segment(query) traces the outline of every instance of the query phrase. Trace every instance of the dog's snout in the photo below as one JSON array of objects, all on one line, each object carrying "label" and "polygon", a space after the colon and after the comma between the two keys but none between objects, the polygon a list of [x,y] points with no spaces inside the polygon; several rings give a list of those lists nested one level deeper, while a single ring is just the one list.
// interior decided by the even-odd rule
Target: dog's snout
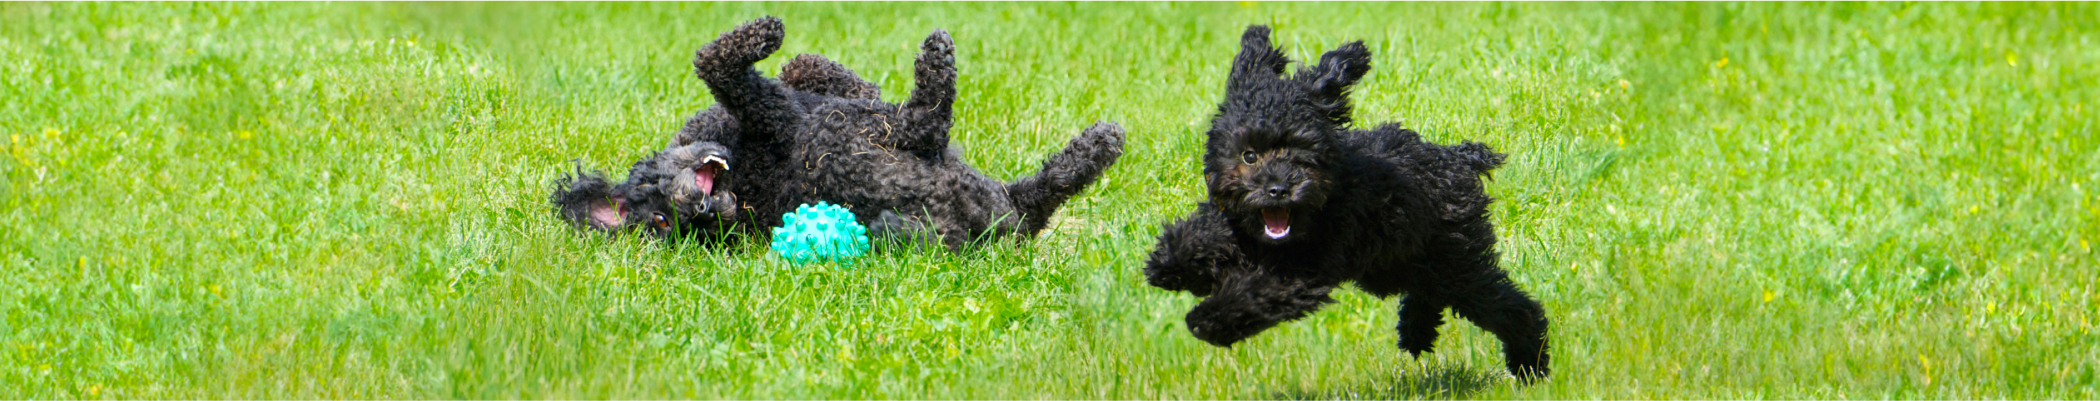
[{"label": "dog's snout", "polygon": [[1283,197],[1289,194],[1289,188],[1282,185],[1272,185],[1267,187],[1265,191],[1270,197]]}]

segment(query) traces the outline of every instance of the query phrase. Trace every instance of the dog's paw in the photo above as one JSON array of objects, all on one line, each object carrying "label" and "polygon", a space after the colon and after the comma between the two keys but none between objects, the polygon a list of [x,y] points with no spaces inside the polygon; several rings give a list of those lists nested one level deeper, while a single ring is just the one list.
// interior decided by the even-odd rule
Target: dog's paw
[{"label": "dog's paw", "polygon": [[1229,293],[1207,298],[1190,310],[1185,317],[1185,323],[1194,337],[1215,346],[1228,348],[1237,343],[1271,328],[1281,321],[1270,317],[1244,293]]},{"label": "dog's paw", "polygon": [[1102,121],[1098,121],[1082,131],[1082,136],[1092,141],[1096,141],[1103,145],[1110,146],[1120,147],[1125,138],[1125,129],[1115,122]]},{"label": "dog's paw", "polygon": [[954,45],[953,40],[947,31],[941,29],[937,29],[926,38],[921,47],[922,52],[918,60],[919,64],[923,67],[953,69],[954,63]]},{"label": "dog's paw", "polygon": [[[1161,246],[1148,256],[1143,271],[1147,278],[1147,284],[1169,291],[1186,291],[1199,297],[1209,297],[1215,290],[1218,284],[1217,274],[1213,267],[1201,265],[1201,261],[1192,260],[1183,255],[1178,255],[1168,246]],[[1163,245],[1171,245],[1173,239],[1168,238]]]},{"label": "dog's paw", "polygon": [[945,30],[935,30],[921,46],[922,53],[917,58],[914,73],[916,89],[907,107],[922,107],[935,106],[945,108],[954,102],[957,73],[955,65],[953,42]]},{"label": "dog's paw", "polygon": [[1125,129],[1116,123],[1103,121],[1096,123],[1085,129],[1075,142],[1082,142],[1086,144],[1086,148],[1097,150],[1092,156],[1095,163],[1101,165],[1104,169],[1122,155],[1125,141]]},{"label": "dog's paw", "polygon": [[718,38],[697,52],[695,62],[696,67],[706,69],[713,67],[738,67],[752,64],[764,59],[779,49],[784,38],[784,23],[776,17],[767,16],[744,24],[724,33]]},{"label": "dog's paw", "polygon": [[1156,260],[1148,260],[1144,271],[1149,285],[1169,291],[1186,291],[1194,295],[1201,297],[1209,296],[1213,291],[1215,286],[1215,280],[1201,279],[1192,275],[1189,267],[1174,266],[1171,262]]},{"label": "dog's paw", "polygon": [[738,217],[740,211],[738,207],[735,194],[728,191],[721,191],[710,196],[705,199],[703,212],[712,215],[720,220],[733,220]]}]

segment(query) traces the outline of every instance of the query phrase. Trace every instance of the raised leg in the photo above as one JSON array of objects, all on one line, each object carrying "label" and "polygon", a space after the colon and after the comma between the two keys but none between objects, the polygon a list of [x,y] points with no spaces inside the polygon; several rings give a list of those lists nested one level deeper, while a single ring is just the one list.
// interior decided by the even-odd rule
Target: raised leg
[{"label": "raised leg", "polygon": [[913,152],[929,160],[940,159],[947,147],[952,119],[952,107],[956,97],[956,73],[953,41],[945,30],[936,30],[923,43],[915,67],[915,88],[901,110],[905,121],[904,127],[877,138],[877,143],[885,147]]},{"label": "raised leg", "polygon": [[784,35],[784,26],[778,18],[764,17],[739,26],[725,33],[696,52],[694,63],[696,75],[706,83],[717,101],[741,127],[741,134],[745,136],[762,135],[770,138],[780,136],[792,131],[800,120],[802,112],[796,104],[790,100],[781,85],[762,76],[753,65],[778,50]]},{"label": "raised leg", "polygon": [[1246,263],[1244,256],[1234,242],[1229,224],[1215,207],[1206,202],[1198,205],[1197,210],[1186,218],[1169,224],[1164,227],[1153,252],[1148,257],[1144,270],[1150,285],[1172,291],[1187,291],[1198,296],[1210,296],[1218,286],[1220,276],[1225,270],[1236,268]]},{"label": "raised leg", "polygon": [[1072,138],[1064,148],[1046,160],[1035,175],[1021,178],[1006,186],[1004,191],[1020,215],[1019,231],[1032,236],[1044,227],[1053,213],[1067,200],[1098,179],[1123,153],[1124,133],[1121,127],[1115,123],[1100,122],[1083,131],[1079,136]]},{"label": "raised leg", "polygon": [[1194,336],[1214,345],[1226,347],[1283,322],[1301,318],[1334,300],[1328,295],[1337,283],[1281,276],[1257,268],[1227,270],[1215,294],[1207,298],[1188,313],[1186,322]]},{"label": "raised leg", "polygon": [[[856,73],[837,63],[815,54],[802,54],[789,61],[781,67],[780,80],[788,89],[827,96],[871,100],[880,100],[880,92],[877,86],[858,77]],[[721,105],[695,113],[675,136],[669,147],[685,146],[697,142],[716,142],[726,144],[736,144],[741,127]]]},{"label": "raised leg", "polygon": [[909,109],[928,111],[945,120],[951,110],[957,94],[956,87],[957,70],[955,65],[953,40],[945,30],[936,30],[926,38],[921,47],[922,52],[916,60],[914,73],[915,85],[911,96],[903,106]]}]

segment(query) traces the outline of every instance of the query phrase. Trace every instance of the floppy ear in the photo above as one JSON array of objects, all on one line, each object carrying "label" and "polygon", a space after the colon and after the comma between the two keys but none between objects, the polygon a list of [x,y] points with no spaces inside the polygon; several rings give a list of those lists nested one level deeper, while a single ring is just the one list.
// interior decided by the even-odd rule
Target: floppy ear
[{"label": "floppy ear", "polygon": [[612,184],[605,179],[602,174],[595,171],[587,172],[578,166],[575,173],[558,178],[554,181],[555,191],[549,199],[556,207],[561,218],[577,228],[610,231],[625,222],[620,208],[623,199],[614,193]]},{"label": "floppy ear", "polygon": [[1349,89],[1370,70],[1370,53],[1360,40],[1343,45],[1323,55],[1318,65],[1299,70],[1294,76],[1294,80],[1307,83],[1311,90],[1311,95],[1322,108],[1326,109],[1327,118],[1338,124],[1346,124],[1350,122],[1351,107],[1347,97]]},{"label": "floppy ear", "polygon": [[1340,97],[1346,94],[1347,89],[1361,79],[1370,70],[1370,53],[1360,40],[1345,44],[1323,55],[1318,65],[1299,71],[1296,78],[1310,83],[1315,94],[1330,97]]},{"label": "floppy ear", "polygon": [[1269,36],[1271,30],[1265,25],[1250,25],[1241,37],[1241,51],[1234,59],[1228,81],[1228,92],[1244,89],[1261,80],[1273,79],[1280,75],[1290,60],[1271,44]]}]

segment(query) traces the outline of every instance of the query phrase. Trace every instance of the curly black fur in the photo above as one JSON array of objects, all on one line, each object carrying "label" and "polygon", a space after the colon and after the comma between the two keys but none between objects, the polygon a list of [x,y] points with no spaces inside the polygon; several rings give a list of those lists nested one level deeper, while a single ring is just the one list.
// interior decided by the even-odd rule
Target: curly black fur
[{"label": "curly black fur", "polygon": [[1447,306],[1502,340],[1509,371],[1527,381],[1548,374],[1547,319],[1541,306],[1516,287],[1500,266],[1481,178],[1502,163],[1504,156],[1477,142],[1446,146],[1424,141],[1414,132],[1389,123],[1369,130],[1346,129],[1351,120],[1348,89],[1369,70],[1370,53],[1359,40],[1324,54],[1318,63],[1281,78],[1289,59],[1270,45],[1268,27],[1252,26],[1243,34],[1241,52],[1233,62],[1226,95],[1209,131],[1203,167],[1210,199],[1189,216],[1166,226],[1144,269],[1151,285],[1206,297],[1186,315],[1188,327],[1197,338],[1225,347],[1281,323],[1302,317],[1332,300],[1328,293],[1346,281],[1380,297],[1406,293],[1400,309],[1399,347],[1416,356],[1431,349]]},{"label": "curly black fur", "polygon": [[915,66],[915,88],[905,104],[880,102],[878,88],[840,65],[814,55],[802,55],[784,65],[780,82],[762,76],[752,65],[778,50],[785,31],[780,19],[767,17],[738,26],[696,52],[695,74],[705,82],[719,104],[692,116],[664,151],[638,162],[625,183],[612,186],[599,174],[582,172],[559,179],[552,199],[563,218],[581,227],[613,231],[639,226],[662,228],[645,232],[667,237],[746,231],[779,225],[780,216],[800,204],[826,201],[850,208],[875,236],[936,240],[955,250],[971,240],[1014,234],[1034,235],[1061,204],[1097,179],[1122,153],[1123,131],[1113,123],[1095,123],[1048,160],[1037,174],[1004,184],[974,170],[948,145],[956,78],[952,38],[938,29],[925,40]]}]

